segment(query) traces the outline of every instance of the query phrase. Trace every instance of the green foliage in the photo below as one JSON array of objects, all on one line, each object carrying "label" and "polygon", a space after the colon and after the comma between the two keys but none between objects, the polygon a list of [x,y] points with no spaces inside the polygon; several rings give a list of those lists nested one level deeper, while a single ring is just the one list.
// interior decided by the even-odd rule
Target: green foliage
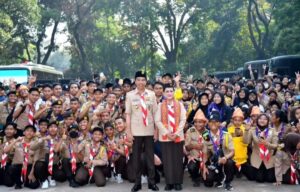
[{"label": "green foliage", "polygon": [[[68,73],[68,77],[74,77],[91,78],[93,73],[103,72],[110,78],[132,76],[136,70],[145,70],[152,78],[167,71],[172,73],[180,69],[185,75],[192,74],[196,77],[200,76],[205,68],[209,72],[227,70],[234,70],[242,66],[244,62],[261,58],[266,58],[282,54],[300,54],[300,2],[295,0],[280,1],[276,0],[141,0],[12,0],[0,0],[0,64],[8,64],[26,59],[36,60],[41,63],[48,64],[62,60],[63,55],[53,54],[57,59],[49,59],[51,53],[59,48],[55,40],[58,23],[65,23],[67,27],[67,33],[70,45],[67,50],[70,55],[71,68]],[[47,27],[52,30],[51,36],[52,40],[45,45]]]}]

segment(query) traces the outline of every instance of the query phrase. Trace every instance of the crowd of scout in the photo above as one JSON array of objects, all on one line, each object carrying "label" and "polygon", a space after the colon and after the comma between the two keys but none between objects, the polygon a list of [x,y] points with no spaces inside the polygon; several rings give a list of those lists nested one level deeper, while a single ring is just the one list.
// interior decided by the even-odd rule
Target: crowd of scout
[{"label": "crowd of scout", "polygon": [[223,187],[227,190],[233,190],[231,183],[234,178],[245,177],[249,180],[259,182],[271,182],[278,186],[282,184],[300,184],[300,107],[298,99],[300,80],[300,76],[297,72],[295,81],[288,77],[268,76],[258,80],[251,79],[246,80],[236,77],[227,82],[208,76],[205,80],[183,81],[180,74],[166,74],[158,81],[153,84],[149,83],[145,73],[138,71],[133,80],[127,79],[115,84],[108,83],[104,86],[98,82],[90,81],[71,82],[67,87],[57,84],[35,85],[35,78],[31,77],[28,85],[11,84],[8,92],[1,91],[0,116],[1,135],[0,146],[1,167],[0,172],[0,184],[17,189],[24,187],[32,189],[55,187],[57,182],[68,182],[70,187],[81,187],[90,184],[102,187],[108,182],[122,183],[124,179],[135,184],[130,191],[139,191],[142,187],[142,183],[148,183],[148,188],[153,191],[158,191],[157,183],[164,177],[165,191],[182,190],[184,170],[188,170],[194,187],[199,187],[201,182],[206,187]]}]

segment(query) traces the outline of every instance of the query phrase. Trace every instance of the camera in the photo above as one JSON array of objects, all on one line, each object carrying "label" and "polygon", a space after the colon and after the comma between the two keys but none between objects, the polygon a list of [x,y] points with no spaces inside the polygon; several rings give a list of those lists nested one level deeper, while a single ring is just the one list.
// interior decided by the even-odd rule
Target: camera
[{"label": "camera", "polygon": [[217,175],[221,170],[222,166],[220,165],[218,161],[220,160],[218,159],[224,157],[224,152],[222,148],[222,146],[221,144],[217,152],[215,154],[214,153],[210,159],[210,163],[208,167],[208,169],[214,171]]}]

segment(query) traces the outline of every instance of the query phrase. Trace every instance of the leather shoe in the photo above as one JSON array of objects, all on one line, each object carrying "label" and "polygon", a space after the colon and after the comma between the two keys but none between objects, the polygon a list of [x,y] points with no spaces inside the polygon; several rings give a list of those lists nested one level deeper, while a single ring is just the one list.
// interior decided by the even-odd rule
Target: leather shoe
[{"label": "leather shoe", "polygon": [[149,184],[148,187],[148,189],[151,189],[153,191],[159,191],[159,189],[156,184]]},{"label": "leather shoe", "polygon": [[180,184],[176,184],[175,183],[174,188],[176,191],[181,191],[182,189],[182,185]]},{"label": "leather shoe", "polygon": [[174,186],[170,184],[167,184],[164,189],[166,191],[171,191],[172,190]]},{"label": "leather shoe", "polygon": [[135,184],[131,190],[131,192],[136,192],[142,189],[142,188],[141,184]]}]

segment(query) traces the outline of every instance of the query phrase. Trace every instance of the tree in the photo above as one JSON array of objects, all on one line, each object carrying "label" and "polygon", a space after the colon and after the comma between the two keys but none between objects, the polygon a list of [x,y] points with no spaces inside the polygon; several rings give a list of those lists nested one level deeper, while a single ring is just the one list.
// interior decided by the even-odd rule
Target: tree
[{"label": "tree", "polygon": [[193,19],[201,8],[199,8],[200,2],[199,0],[186,0],[178,1],[174,0],[156,1],[124,0],[122,9],[124,17],[128,19],[126,23],[130,24],[132,28],[136,30],[138,27],[140,31],[146,31],[146,33],[140,33],[149,35],[148,42],[153,41],[156,48],[162,51],[166,59],[165,66],[165,70],[172,72],[176,71],[177,66],[177,58],[180,45],[181,41],[183,40],[185,35],[186,29],[194,20]]},{"label": "tree", "polygon": [[290,0],[286,0],[288,1],[277,1],[278,5],[277,5],[275,10],[274,11],[274,18],[275,22],[274,27],[273,33],[274,31],[274,53],[277,54],[299,54],[300,52],[300,19],[299,21],[300,13],[300,1]]},{"label": "tree", "polygon": [[[9,25],[12,30],[10,30],[10,37],[5,44],[10,50],[5,52],[7,53],[6,57],[12,57],[12,59],[7,60],[32,60],[33,47],[31,45],[31,39],[35,36],[36,32],[36,26],[39,19],[39,9],[35,0],[12,0],[8,1],[4,0],[0,0],[1,13],[7,21],[11,21],[13,25]],[[25,49],[25,54],[22,53]]]},{"label": "tree", "polygon": [[[38,25],[36,39],[34,42],[36,49],[36,57],[37,63],[44,64],[46,64],[49,58],[51,53],[56,50],[55,40],[55,36],[57,33],[58,24],[62,21],[62,17],[63,13],[61,8],[63,5],[62,1],[58,0],[39,0],[40,13],[41,17],[38,23]],[[46,37],[46,31],[47,27],[52,27],[52,29],[50,41],[49,45],[45,46],[44,48],[43,43],[43,42]],[[45,49],[45,54],[44,52]]]},{"label": "tree", "polygon": [[269,54],[271,45],[270,32],[270,24],[272,20],[272,15],[276,5],[277,1],[274,1],[276,2],[270,4],[266,1],[248,0],[247,13],[247,19],[250,36],[254,48],[255,48],[257,56],[257,59],[265,59]]}]

